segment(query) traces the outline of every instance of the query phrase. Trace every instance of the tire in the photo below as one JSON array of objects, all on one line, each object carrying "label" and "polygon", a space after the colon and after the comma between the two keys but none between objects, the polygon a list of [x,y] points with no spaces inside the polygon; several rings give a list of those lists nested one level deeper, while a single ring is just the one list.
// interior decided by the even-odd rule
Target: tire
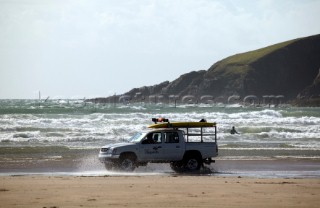
[{"label": "tire", "polygon": [[118,169],[121,171],[128,172],[132,172],[136,167],[136,162],[135,157],[134,157],[131,155],[123,155],[125,156],[121,156],[119,161],[118,164]]},{"label": "tire", "polygon": [[184,166],[185,170],[190,172],[195,171],[201,170],[200,169],[202,165],[202,158],[200,156],[194,155],[189,155],[191,156],[187,156],[184,160]]}]

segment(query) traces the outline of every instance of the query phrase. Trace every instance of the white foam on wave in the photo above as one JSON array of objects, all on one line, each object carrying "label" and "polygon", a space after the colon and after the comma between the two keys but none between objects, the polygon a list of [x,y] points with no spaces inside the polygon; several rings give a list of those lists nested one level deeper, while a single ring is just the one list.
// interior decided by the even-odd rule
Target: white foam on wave
[{"label": "white foam on wave", "polygon": [[[320,141],[316,139],[320,138],[320,118],[312,116],[303,116],[299,117],[287,116],[283,116],[283,111],[275,109],[222,108],[190,107],[185,106],[179,109],[172,108],[168,109],[159,107],[158,111],[143,107],[134,109],[129,106],[122,111],[118,108],[114,111],[99,113],[99,112],[87,114],[8,114],[0,115],[0,141],[5,142],[43,142],[55,144],[57,142],[69,146],[82,145],[84,146],[88,144],[99,147],[102,143],[119,142],[129,138],[136,132],[147,130],[147,126],[151,124],[151,117],[165,117],[170,119],[170,121],[198,121],[204,118],[209,122],[217,122],[218,132],[218,138],[221,143],[234,143],[241,142],[242,145],[248,145],[279,141],[279,143],[296,145],[300,145],[304,141],[306,145],[320,147]],[[236,126],[237,130],[241,133],[239,136],[231,136],[229,132],[232,126]]]},{"label": "white foam on wave", "polygon": [[258,111],[244,112],[228,114],[228,117],[232,119],[252,119],[256,118],[261,119],[280,118],[282,117],[282,114],[279,112],[274,110],[270,110],[266,109],[267,110]]}]

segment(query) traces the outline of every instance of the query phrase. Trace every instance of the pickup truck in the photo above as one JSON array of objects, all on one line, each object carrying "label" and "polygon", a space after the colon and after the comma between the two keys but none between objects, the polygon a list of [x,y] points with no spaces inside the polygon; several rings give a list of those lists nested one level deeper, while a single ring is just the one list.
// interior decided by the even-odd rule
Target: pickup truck
[{"label": "pickup truck", "polygon": [[[99,153],[99,160],[103,163],[107,169],[115,169],[128,172],[133,170],[139,166],[145,166],[148,162],[159,163],[170,163],[171,168],[176,172],[187,172],[199,170],[203,165],[204,163],[209,164],[213,162],[212,158],[218,156],[218,151],[216,127],[216,123],[208,123],[203,121],[201,122],[178,122],[172,123],[168,122],[165,126],[157,124],[149,127],[154,129],[148,132],[141,133],[141,132],[135,134],[125,143],[110,144],[102,147]],[[214,132],[206,133],[202,132],[206,127],[213,127]],[[204,141],[204,138],[209,136],[214,138],[210,142]],[[190,141],[193,136],[201,141],[195,142],[194,140]],[[190,132],[193,129],[197,129],[196,131]]]}]

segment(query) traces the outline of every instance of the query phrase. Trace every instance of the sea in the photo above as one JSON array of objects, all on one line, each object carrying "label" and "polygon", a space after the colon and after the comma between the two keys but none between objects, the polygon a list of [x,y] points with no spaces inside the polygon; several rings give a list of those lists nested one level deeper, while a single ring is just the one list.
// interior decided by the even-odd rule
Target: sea
[{"label": "sea", "polygon": [[[204,118],[209,122],[217,122],[217,134],[219,149],[219,155],[215,160],[220,161],[225,161],[229,164],[235,164],[235,161],[247,161],[247,165],[252,161],[261,161],[269,164],[273,161],[298,161],[303,165],[294,171],[298,171],[304,167],[309,170],[311,175],[320,177],[320,107],[293,107],[288,105],[276,106],[244,106],[240,104],[229,105],[225,104],[201,104],[175,105],[164,103],[120,103],[92,103],[81,100],[69,100],[65,99],[53,100],[27,100],[0,100],[0,173],[37,172],[55,172],[102,170],[101,165],[97,159],[99,150],[104,145],[119,142],[124,142],[137,132],[148,131],[147,125],[152,124],[151,118],[166,118],[172,121],[199,121]],[[141,171],[153,172],[155,168],[161,173],[162,166],[151,166],[151,171],[145,169]],[[229,134],[233,125],[240,134]],[[287,162],[282,162],[279,166],[285,165]],[[311,164],[312,168],[308,169]],[[166,171],[170,170],[166,167]]]}]

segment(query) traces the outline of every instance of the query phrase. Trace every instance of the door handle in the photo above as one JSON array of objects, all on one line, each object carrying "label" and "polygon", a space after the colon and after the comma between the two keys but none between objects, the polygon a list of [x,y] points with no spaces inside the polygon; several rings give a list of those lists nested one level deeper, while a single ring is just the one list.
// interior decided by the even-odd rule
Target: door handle
[{"label": "door handle", "polygon": [[163,147],[159,146],[157,147],[153,147],[154,150],[156,150]]},{"label": "door handle", "polygon": [[176,146],[176,148],[180,148],[180,146]]}]

